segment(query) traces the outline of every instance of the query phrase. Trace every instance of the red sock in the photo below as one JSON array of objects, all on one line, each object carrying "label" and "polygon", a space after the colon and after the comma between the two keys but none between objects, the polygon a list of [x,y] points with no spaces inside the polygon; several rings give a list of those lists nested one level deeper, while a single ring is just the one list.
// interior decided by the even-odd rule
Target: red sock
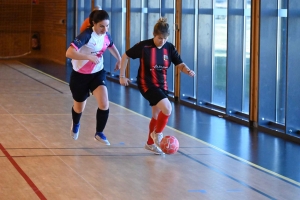
[{"label": "red sock", "polygon": [[149,124],[149,132],[147,144],[150,145],[154,144],[154,142],[150,135],[154,130],[156,126],[157,120],[153,118],[152,118]]},{"label": "red sock", "polygon": [[165,115],[164,113],[160,112],[157,119],[157,123],[155,131],[157,133],[161,133],[164,129],[168,121],[169,115]]}]

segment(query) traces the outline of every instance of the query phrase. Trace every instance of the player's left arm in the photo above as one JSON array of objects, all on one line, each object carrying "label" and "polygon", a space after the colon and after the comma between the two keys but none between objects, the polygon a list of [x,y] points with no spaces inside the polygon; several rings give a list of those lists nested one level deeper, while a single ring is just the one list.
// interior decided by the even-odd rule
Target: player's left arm
[{"label": "player's left arm", "polygon": [[116,71],[120,69],[121,65],[121,57],[118,50],[114,44],[112,46],[108,48],[108,49],[113,56],[117,59],[117,62],[114,69]]},{"label": "player's left arm", "polygon": [[177,50],[173,44],[170,44],[170,48],[171,56],[172,61],[175,66],[176,67],[182,72],[192,77],[196,76],[195,75],[195,72],[188,67],[182,60],[180,55]]},{"label": "player's left arm", "polygon": [[195,76],[195,72],[188,67],[185,63],[181,63],[175,66],[177,67],[181,70],[180,71],[192,77]]}]

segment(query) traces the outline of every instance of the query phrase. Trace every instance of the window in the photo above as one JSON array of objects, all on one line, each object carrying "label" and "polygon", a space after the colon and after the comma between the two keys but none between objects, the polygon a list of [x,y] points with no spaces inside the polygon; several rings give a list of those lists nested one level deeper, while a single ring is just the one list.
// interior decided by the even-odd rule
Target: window
[{"label": "window", "polygon": [[[101,6],[101,8],[107,12],[108,12],[110,19],[110,24],[108,32],[109,32],[115,45],[119,52],[121,56],[125,52],[126,42],[126,34],[125,36],[126,30],[125,28],[126,24],[126,5],[124,0],[95,0],[94,2],[94,6]],[[104,54],[104,68],[108,73],[111,76],[115,76],[120,73],[118,72],[120,71],[115,72],[114,70],[116,62],[115,56],[114,58],[108,50]]]},{"label": "window", "polygon": [[184,1],[182,5],[182,23],[185,27],[182,27],[181,50],[181,54],[184,61],[190,68],[196,71],[197,76],[193,79],[184,75],[181,76],[180,91],[181,89],[181,99],[205,108],[217,110],[236,117],[246,119],[249,113],[249,108],[250,52],[250,5],[251,1],[229,0],[201,0],[197,1]]},{"label": "window", "polygon": [[[130,47],[143,40],[153,38],[153,30],[154,26],[157,22],[160,17],[167,17],[168,22],[170,26],[170,36],[168,37],[168,41],[174,43],[174,28],[173,26],[175,22],[174,18],[175,16],[175,7],[174,9],[175,1],[173,0],[131,0],[131,5],[130,9],[131,13],[130,20],[130,31],[131,29],[130,38]],[[137,73],[139,66],[139,59],[134,59],[136,60],[130,59],[130,78],[134,83],[136,80]],[[174,68],[170,67],[167,72],[168,86],[169,91],[173,93],[174,87]]]},{"label": "window", "polygon": [[277,125],[284,126],[285,120],[285,104],[286,62],[286,39],[287,35],[286,26],[286,12],[280,8],[286,7],[282,0],[269,2],[271,1],[261,0],[260,38],[259,80],[259,123],[261,126],[272,127],[276,129],[281,127]]}]

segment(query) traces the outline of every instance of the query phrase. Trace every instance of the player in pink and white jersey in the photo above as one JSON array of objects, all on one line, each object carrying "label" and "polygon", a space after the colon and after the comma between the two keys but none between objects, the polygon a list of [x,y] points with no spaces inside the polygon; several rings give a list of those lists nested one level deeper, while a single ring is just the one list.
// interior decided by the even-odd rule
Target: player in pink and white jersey
[{"label": "player in pink and white jersey", "polygon": [[93,12],[93,15],[90,15],[90,22],[91,26],[78,35],[72,42],[66,52],[66,57],[72,59],[73,70],[70,79],[70,88],[74,101],[72,109],[72,118],[71,135],[74,140],[78,140],[80,125],[80,119],[85,107],[87,99],[91,92],[97,101],[98,107],[96,117],[96,127],[95,140],[99,141],[107,145],[111,145],[103,132],[109,115],[109,105],[108,94],[106,86],[106,73],[103,64],[103,54],[107,49],[115,57],[117,61],[114,69],[119,71],[121,58],[119,53],[113,42],[109,33],[107,32],[109,27],[109,16],[107,12],[103,10],[98,10]]}]

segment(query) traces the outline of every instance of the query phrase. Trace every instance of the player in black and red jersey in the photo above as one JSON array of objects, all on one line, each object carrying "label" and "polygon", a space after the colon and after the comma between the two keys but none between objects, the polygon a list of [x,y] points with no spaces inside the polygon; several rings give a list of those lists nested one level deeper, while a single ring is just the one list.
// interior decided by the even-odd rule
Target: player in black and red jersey
[{"label": "player in black and red jersey", "polygon": [[125,71],[129,58],[135,59],[140,58],[140,64],[137,77],[137,85],[143,97],[148,100],[152,109],[152,117],[149,126],[149,134],[147,143],[145,145],[145,149],[152,151],[156,154],[163,154],[160,148],[160,142],[163,137],[163,131],[168,121],[168,119],[172,111],[172,107],[167,95],[167,69],[171,66],[171,62],[184,73],[192,77],[195,75],[194,71],[189,69],[189,67],[183,62],[174,45],[167,41],[169,34],[169,25],[166,18],[160,18],[154,27],[153,33],[154,37],[150,39],[139,42],[129,49],[122,55],[120,74],[120,84],[124,86],[128,85],[130,80],[125,77]]}]

